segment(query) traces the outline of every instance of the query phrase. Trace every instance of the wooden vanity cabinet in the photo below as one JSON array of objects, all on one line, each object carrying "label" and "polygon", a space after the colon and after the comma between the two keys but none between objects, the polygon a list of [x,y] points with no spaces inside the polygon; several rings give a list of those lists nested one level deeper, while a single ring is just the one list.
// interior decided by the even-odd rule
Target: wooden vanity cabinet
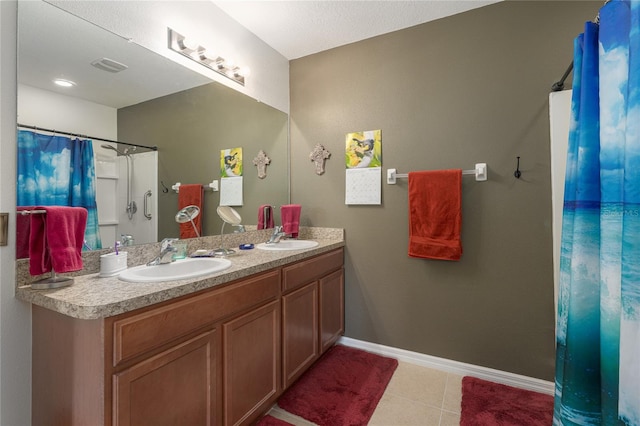
[{"label": "wooden vanity cabinet", "polygon": [[220,332],[216,328],[198,335],[113,375],[113,424],[124,426],[165,425],[211,425],[219,423],[219,411],[218,407],[219,389],[216,382],[220,375],[218,364],[220,357]]},{"label": "wooden vanity cabinet", "polygon": [[319,327],[320,349],[321,353],[323,353],[336,343],[336,342],[344,333],[344,272],[343,267],[323,277],[318,281],[319,291]]},{"label": "wooden vanity cabinet", "polygon": [[176,424],[221,425],[247,425],[253,423],[273,405],[284,389],[319,357],[343,333],[343,250],[339,249],[294,264],[272,270],[201,292],[108,318],[92,320],[77,319],[33,305],[32,406],[32,423],[39,425],[110,425],[127,426]]},{"label": "wooden vanity cabinet", "polygon": [[283,380],[285,388],[292,384],[319,356],[318,297],[318,287],[315,281],[282,296],[283,322],[283,338],[282,342],[283,362]]},{"label": "wooden vanity cabinet", "polygon": [[281,373],[280,362],[280,302],[276,301],[250,312],[223,325],[224,370],[224,393],[223,400],[224,426],[248,424],[256,419],[274,403],[282,388],[280,379]]},{"label": "wooden vanity cabinet", "polygon": [[131,315],[124,314],[106,322],[113,324],[113,426],[178,424],[211,425],[233,425],[258,416],[273,403],[280,388],[280,381],[268,379],[279,376],[279,351],[273,348],[279,337],[280,319],[280,270],[273,270],[212,290]]},{"label": "wooden vanity cabinet", "polygon": [[344,331],[344,291],[343,250],[339,249],[283,268],[282,329],[283,384],[286,389],[318,359],[320,355],[335,343]]}]

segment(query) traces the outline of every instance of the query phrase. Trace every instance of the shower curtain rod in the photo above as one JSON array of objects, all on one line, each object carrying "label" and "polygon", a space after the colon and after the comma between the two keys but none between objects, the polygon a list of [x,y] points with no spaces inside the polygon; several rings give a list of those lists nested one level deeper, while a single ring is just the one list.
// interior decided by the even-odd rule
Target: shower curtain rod
[{"label": "shower curtain rod", "polygon": [[[574,62],[572,61],[565,72],[561,79],[553,84],[550,90],[554,92],[561,91],[564,89],[564,84],[566,79],[572,71],[573,69]],[[600,20],[600,16],[599,11],[596,16],[592,22],[599,25]],[[610,2],[612,0],[605,0],[603,6]]]},{"label": "shower curtain rod", "polygon": [[562,91],[564,88],[564,83],[569,74],[572,72],[573,68],[573,61],[572,61],[562,77],[559,81],[554,83],[551,88],[552,92]]},{"label": "shower curtain rod", "polygon": [[97,140],[105,142],[113,143],[149,149],[154,151],[158,151],[158,146],[149,146],[137,144],[134,144],[123,142],[85,135],[50,129],[34,126],[19,124],[18,122],[18,127],[39,131],[50,132],[56,134],[86,138],[86,139]]}]

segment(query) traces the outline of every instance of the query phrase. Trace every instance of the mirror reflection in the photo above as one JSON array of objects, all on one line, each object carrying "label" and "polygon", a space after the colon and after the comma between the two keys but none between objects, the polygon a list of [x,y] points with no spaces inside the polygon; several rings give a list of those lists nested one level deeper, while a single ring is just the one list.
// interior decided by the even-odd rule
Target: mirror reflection
[{"label": "mirror reflection", "polygon": [[[229,206],[219,206],[217,209],[217,214],[223,221],[220,234],[224,236],[224,228],[226,224],[240,228],[236,232],[244,232],[244,226],[241,225],[242,219],[240,215],[236,210]],[[234,254],[236,250],[225,248],[225,241],[223,236],[222,241],[222,247],[214,251],[214,257],[225,257]]]},{"label": "mirror reflection", "polygon": [[[39,128],[21,130],[46,135],[55,135],[38,129],[50,129],[88,136],[93,142],[97,213],[102,247],[112,247],[116,241],[132,244],[146,243],[180,235],[180,225],[175,219],[180,203],[180,192],[171,188],[177,183],[203,185],[199,217],[202,235],[218,234],[223,223],[216,213],[221,193],[212,191],[208,184],[220,179],[220,151],[241,147],[244,153],[242,205],[234,205],[248,224],[256,223],[259,205],[280,205],[289,203],[288,166],[288,118],[286,114],[218,83],[50,4],[39,1],[18,3],[18,123]],[[261,179],[251,161],[263,150],[272,161]],[[52,79],[57,77],[73,83],[71,87],[64,88],[53,85]]]},{"label": "mirror reflection", "polygon": [[179,210],[175,217],[176,222],[182,224],[186,223],[190,223],[194,232],[196,237],[200,237],[200,231],[194,220],[199,217],[200,212],[200,208],[195,205],[189,205]]}]

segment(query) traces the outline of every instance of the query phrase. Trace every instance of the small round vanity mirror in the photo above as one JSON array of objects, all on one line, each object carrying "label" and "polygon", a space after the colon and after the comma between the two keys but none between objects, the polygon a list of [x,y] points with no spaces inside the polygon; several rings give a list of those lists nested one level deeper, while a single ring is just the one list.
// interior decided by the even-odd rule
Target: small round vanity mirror
[{"label": "small round vanity mirror", "polygon": [[191,222],[192,225],[197,237],[201,237],[193,220],[195,218],[200,214],[200,210],[198,206],[190,205],[185,207],[178,211],[175,217],[176,222],[181,223]]},{"label": "small round vanity mirror", "polygon": [[225,222],[231,225],[235,226],[241,224],[241,217],[236,210],[229,206],[217,206],[217,212],[220,218]]},{"label": "small round vanity mirror", "polygon": [[[225,235],[224,234],[224,228],[225,224],[229,224],[233,226],[240,225],[241,221],[241,217],[236,210],[229,206],[217,206],[217,212],[219,216],[223,221],[221,232],[221,236]],[[227,249],[224,246],[214,251],[214,256],[219,257],[223,257],[228,256],[236,252],[231,249]],[[222,242],[224,237],[223,236],[221,240]]]}]

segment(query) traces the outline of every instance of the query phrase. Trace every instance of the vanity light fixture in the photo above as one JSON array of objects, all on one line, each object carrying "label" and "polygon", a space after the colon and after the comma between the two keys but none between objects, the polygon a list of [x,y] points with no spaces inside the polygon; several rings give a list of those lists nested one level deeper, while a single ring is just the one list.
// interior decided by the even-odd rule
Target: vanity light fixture
[{"label": "vanity light fixture", "polygon": [[204,49],[198,52],[198,60],[202,63],[208,66],[212,66],[212,64],[216,64],[220,58],[217,55],[209,53],[205,50]]},{"label": "vanity light fixture", "polygon": [[222,57],[216,54],[210,53],[206,48],[178,33],[170,28],[168,28],[168,47],[172,50],[244,86],[245,80],[249,73],[249,68],[236,66],[231,59]]},{"label": "vanity light fixture", "polygon": [[180,53],[182,53],[186,55],[191,55],[192,53],[196,53],[202,49],[204,49],[202,47],[198,45],[194,42],[185,38],[182,38],[177,40],[177,45],[180,50]]},{"label": "vanity light fixture", "polygon": [[248,77],[250,74],[250,68],[248,67],[235,67],[233,71],[236,76]]}]

